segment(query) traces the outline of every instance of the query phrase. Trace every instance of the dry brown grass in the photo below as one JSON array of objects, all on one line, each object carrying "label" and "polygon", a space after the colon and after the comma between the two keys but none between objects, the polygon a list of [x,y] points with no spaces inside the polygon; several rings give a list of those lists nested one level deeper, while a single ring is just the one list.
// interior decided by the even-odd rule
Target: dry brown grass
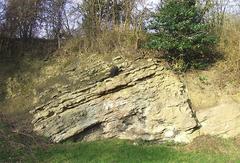
[{"label": "dry brown grass", "polygon": [[84,53],[88,52],[107,53],[124,48],[124,49],[128,49],[133,51],[138,49],[140,45],[140,42],[146,38],[146,34],[138,30],[131,29],[125,28],[119,26],[115,26],[113,29],[109,30],[110,29],[103,30],[93,38],[93,37],[82,36],[76,37],[73,39],[69,40],[64,48],[68,50],[72,53],[73,52],[77,52],[77,53],[81,52]]},{"label": "dry brown grass", "polygon": [[40,148],[44,150],[46,150],[48,146],[48,142],[43,138],[34,134],[29,124],[27,125],[26,126],[27,121],[25,116],[19,115],[16,117],[14,117],[3,114],[0,111],[0,154],[0,162],[30,162],[29,159],[32,162],[37,162],[37,161],[33,152],[34,149]]},{"label": "dry brown grass", "polygon": [[227,18],[224,24],[222,31],[218,48],[220,52],[224,53],[224,60],[220,62],[219,67],[219,68],[222,73],[222,79],[226,82],[240,83],[240,34],[240,17],[236,17],[232,16]]}]

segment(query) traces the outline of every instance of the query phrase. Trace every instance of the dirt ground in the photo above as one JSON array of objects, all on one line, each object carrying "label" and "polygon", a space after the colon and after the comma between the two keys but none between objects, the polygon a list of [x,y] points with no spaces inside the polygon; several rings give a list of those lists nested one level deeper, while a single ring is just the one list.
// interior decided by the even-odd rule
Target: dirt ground
[{"label": "dirt ground", "polygon": [[187,72],[183,77],[182,81],[186,84],[190,99],[191,99],[193,109],[197,110],[206,109],[225,103],[239,103],[240,105],[240,87],[236,82],[232,81],[223,80],[223,78],[221,74],[216,67],[213,67],[207,70],[200,70],[202,71],[196,70]]}]

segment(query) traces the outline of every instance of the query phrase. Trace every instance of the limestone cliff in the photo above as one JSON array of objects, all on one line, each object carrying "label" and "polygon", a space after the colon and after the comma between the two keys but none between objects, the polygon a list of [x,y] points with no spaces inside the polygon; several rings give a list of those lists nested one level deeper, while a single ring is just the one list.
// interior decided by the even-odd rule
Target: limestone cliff
[{"label": "limestone cliff", "polygon": [[[225,137],[234,137],[240,134],[240,104],[234,101],[227,103],[225,102],[213,107],[194,111],[191,105],[191,101],[188,96],[188,92],[184,83],[171,70],[167,70],[159,60],[139,57],[130,58],[123,55],[99,57],[99,55],[92,54],[80,56],[74,59],[69,59],[65,62],[57,63],[43,68],[40,76],[36,80],[36,87],[34,101],[38,106],[32,109],[34,129],[38,134],[43,135],[49,138],[54,142],[60,142],[70,139],[88,141],[107,138],[133,139],[138,139],[158,141],[171,141],[188,143],[196,137],[202,135],[209,135]],[[117,66],[122,71],[111,76],[111,67]],[[195,83],[189,80],[188,83]]]},{"label": "limestone cliff", "polygon": [[[111,78],[107,78],[110,66],[106,63],[102,62],[93,62],[80,70],[77,67],[71,68],[71,77],[75,77],[75,83],[80,86],[74,90],[70,89],[71,85],[59,85],[57,89],[62,91],[57,91],[50,97],[43,100],[42,104],[30,112],[34,115],[33,123],[35,132],[50,138],[54,142],[60,142],[68,139],[93,140],[107,138],[134,139],[154,140],[159,141],[172,140],[178,142],[190,142],[189,134],[199,125],[190,106],[188,96],[186,92],[185,87],[175,74],[170,71],[165,69],[157,60],[149,59],[140,59],[133,61],[127,59],[119,56],[110,61],[123,70],[120,74]],[[77,76],[82,79],[76,79]]]}]

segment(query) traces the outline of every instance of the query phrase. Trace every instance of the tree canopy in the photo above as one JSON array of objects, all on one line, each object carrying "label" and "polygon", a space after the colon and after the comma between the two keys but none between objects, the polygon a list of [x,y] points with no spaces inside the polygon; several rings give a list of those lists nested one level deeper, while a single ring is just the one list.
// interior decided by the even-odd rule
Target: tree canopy
[{"label": "tree canopy", "polygon": [[154,15],[152,19],[148,28],[154,32],[150,39],[148,43],[148,47],[159,50],[165,50],[175,57],[182,57],[187,63],[189,60],[197,55],[204,53],[212,45],[216,42],[216,38],[211,32],[209,24],[204,19],[203,8],[196,5],[196,1],[188,0],[181,1],[177,0],[167,0],[164,4]]}]

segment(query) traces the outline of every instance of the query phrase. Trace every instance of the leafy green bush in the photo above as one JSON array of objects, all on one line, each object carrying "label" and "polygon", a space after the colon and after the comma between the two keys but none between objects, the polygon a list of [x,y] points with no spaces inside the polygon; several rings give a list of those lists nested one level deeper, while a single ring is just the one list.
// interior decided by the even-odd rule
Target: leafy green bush
[{"label": "leafy green bush", "polygon": [[204,9],[195,4],[194,0],[167,0],[164,4],[153,16],[148,29],[152,31],[150,38],[146,46],[152,49],[163,50],[168,51],[167,55],[171,60],[176,59],[182,59],[185,63],[189,64],[192,60],[197,58],[208,52],[209,49],[216,43],[216,39],[215,35],[211,34],[209,25],[203,21],[204,13]]}]

